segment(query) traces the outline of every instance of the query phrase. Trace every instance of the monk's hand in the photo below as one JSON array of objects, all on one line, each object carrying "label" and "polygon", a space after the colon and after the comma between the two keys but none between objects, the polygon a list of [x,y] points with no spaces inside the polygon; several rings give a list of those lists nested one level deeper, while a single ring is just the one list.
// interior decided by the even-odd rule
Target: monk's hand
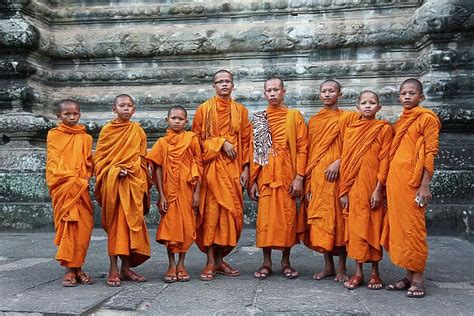
[{"label": "monk's hand", "polygon": [[231,143],[226,140],[223,145],[222,148],[222,149],[227,156],[234,160],[235,159],[237,158],[237,153],[234,147]]},{"label": "monk's hand", "polygon": [[340,204],[343,210],[348,209],[349,204],[348,195],[346,194],[341,197],[340,198]]},{"label": "monk's hand", "polygon": [[338,177],[340,164],[340,160],[338,159],[329,165],[325,171],[326,180],[330,182],[332,182],[336,181],[337,177]]},{"label": "monk's hand", "polygon": [[166,213],[168,208],[168,204],[166,198],[162,197],[160,197],[158,205],[160,210],[162,213]]},{"label": "monk's hand", "polygon": [[245,165],[243,170],[240,176],[240,183],[242,187],[246,188],[248,184],[249,180],[249,166],[247,165]]},{"label": "monk's hand", "polygon": [[258,191],[258,186],[256,182],[251,186],[251,187],[249,191],[249,195],[250,199],[254,201],[258,201],[259,194]]},{"label": "monk's hand", "polygon": [[195,212],[197,213],[198,209],[199,209],[200,197],[200,193],[196,191],[193,194],[193,203],[192,205]]},{"label": "monk's hand", "polygon": [[432,198],[431,192],[429,186],[429,184],[423,184],[422,182],[422,184],[419,188],[416,193],[416,196],[419,202],[418,201],[418,205],[421,207],[424,207],[428,205]]},{"label": "monk's hand", "polygon": [[121,169],[119,173],[119,177],[122,178],[126,177],[128,173],[127,170],[123,169]]},{"label": "monk's hand", "polygon": [[291,185],[288,191],[290,195],[292,198],[296,198],[302,196],[303,190],[303,177],[297,174]]},{"label": "monk's hand", "polygon": [[379,190],[380,189],[375,189],[371,196],[370,201],[370,205],[372,210],[379,208],[382,204],[383,200],[383,191]]}]

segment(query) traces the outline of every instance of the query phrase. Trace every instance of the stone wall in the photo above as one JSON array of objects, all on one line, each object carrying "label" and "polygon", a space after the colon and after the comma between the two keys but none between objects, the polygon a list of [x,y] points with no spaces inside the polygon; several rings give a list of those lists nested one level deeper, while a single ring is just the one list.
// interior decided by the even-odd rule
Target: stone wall
[{"label": "stone wall", "polygon": [[[4,0],[0,5],[0,131],[2,135],[0,150],[0,228],[51,228],[52,217],[47,189],[44,182],[45,138],[48,129],[55,125],[53,104],[63,98],[74,98],[81,102],[83,114],[82,119],[96,139],[101,126],[112,117],[111,104],[114,96],[120,93],[131,93],[137,100],[138,110],[135,118],[141,122],[148,134],[150,145],[164,132],[164,114],[170,105],[179,104],[190,109],[191,114],[200,103],[212,95],[211,74],[218,69],[227,68],[235,73],[235,98],[248,106],[251,112],[262,109],[265,105],[262,93],[263,80],[270,75],[279,75],[287,80],[287,104],[300,109],[307,118],[319,110],[318,85],[325,78],[337,78],[343,85],[342,107],[351,109],[360,90],[371,88],[380,94],[383,105],[382,117],[394,121],[401,111],[397,94],[399,83],[407,77],[416,77],[423,81],[427,98],[425,105],[435,110],[442,117],[441,150],[433,183],[434,201],[427,213],[429,231],[434,234],[450,234],[471,238],[473,225],[473,131],[474,85],[473,72],[474,2],[469,0],[267,0],[216,1],[92,0]],[[256,208],[247,202],[246,222],[253,223]],[[150,224],[156,222],[156,212],[149,217]]]}]

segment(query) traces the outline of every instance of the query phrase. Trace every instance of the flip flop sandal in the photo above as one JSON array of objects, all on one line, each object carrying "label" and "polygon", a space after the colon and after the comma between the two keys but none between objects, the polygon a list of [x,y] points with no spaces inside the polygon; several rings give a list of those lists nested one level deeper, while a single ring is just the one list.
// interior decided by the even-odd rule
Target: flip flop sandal
[{"label": "flip flop sandal", "polygon": [[284,276],[288,279],[295,279],[299,276],[299,272],[295,270],[295,269],[290,266],[285,266],[287,267],[282,267],[282,272]]},{"label": "flip flop sandal", "polygon": [[[386,290],[391,291],[402,291],[406,290],[411,286],[411,282],[405,277],[392,284],[387,285],[385,288]],[[403,283],[403,286],[401,287],[396,285],[399,283]]]},{"label": "flip flop sandal", "polygon": [[215,272],[214,269],[214,265],[206,265],[202,271],[200,275],[200,280],[205,281],[210,281],[214,279]]},{"label": "flip flop sandal", "polygon": [[178,281],[176,270],[177,269],[170,269],[165,273],[164,278],[164,282],[167,283],[174,283]]},{"label": "flip flop sandal", "polygon": [[265,279],[273,273],[271,268],[268,266],[262,265],[258,270],[254,272],[254,277],[258,279],[263,280]]},{"label": "flip flop sandal", "polygon": [[383,288],[383,285],[381,280],[379,276],[377,275],[371,275],[369,281],[367,285],[367,288],[370,290],[379,290]]},{"label": "flip flop sandal", "polygon": [[180,282],[187,282],[191,279],[189,274],[188,274],[186,270],[180,270],[178,271],[177,272],[177,281]]},{"label": "flip flop sandal", "polygon": [[[410,298],[422,298],[425,296],[426,292],[425,288],[422,286],[420,282],[412,282],[411,288],[407,290],[406,296]],[[409,290],[413,287],[415,288],[413,290]],[[416,294],[417,293],[419,294]]]},{"label": "flip flop sandal", "polygon": [[85,272],[81,272],[78,276],[77,274],[76,280],[81,284],[90,285],[94,283],[93,279],[87,274]]},{"label": "flip flop sandal", "polygon": [[350,279],[344,282],[343,286],[349,290],[353,290],[359,287],[364,281],[363,282],[363,277],[359,275],[353,275]]},{"label": "flip flop sandal", "polygon": [[114,274],[116,275],[109,275],[106,282],[107,286],[112,287],[120,287],[121,285],[121,280],[118,274]]},{"label": "flip flop sandal", "polygon": [[144,276],[140,275],[135,272],[131,270],[128,270],[130,271],[126,274],[121,274],[120,278],[125,281],[129,281],[139,283],[146,282],[146,278]]},{"label": "flip flop sandal", "polygon": [[215,269],[215,272],[222,275],[234,277],[240,275],[240,271],[236,269],[233,269],[230,265],[225,262],[222,262],[220,266]]},{"label": "flip flop sandal", "polygon": [[[65,275],[62,281],[62,286],[65,287],[74,287],[78,286],[77,280],[76,279],[74,275],[75,274],[69,273]],[[69,276],[69,278],[65,278],[68,276]]]}]

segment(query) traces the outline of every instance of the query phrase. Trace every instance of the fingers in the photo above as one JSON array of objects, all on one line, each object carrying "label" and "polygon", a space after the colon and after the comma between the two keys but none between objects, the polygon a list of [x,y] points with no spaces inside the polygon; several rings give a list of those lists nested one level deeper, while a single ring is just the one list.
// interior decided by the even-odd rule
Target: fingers
[{"label": "fingers", "polygon": [[330,171],[328,170],[325,172],[327,181],[332,182],[334,182],[336,180],[338,173],[336,172]]},{"label": "fingers", "polygon": [[309,201],[312,199],[312,195],[311,192],[308,192],[306,195],[306,200]]}]

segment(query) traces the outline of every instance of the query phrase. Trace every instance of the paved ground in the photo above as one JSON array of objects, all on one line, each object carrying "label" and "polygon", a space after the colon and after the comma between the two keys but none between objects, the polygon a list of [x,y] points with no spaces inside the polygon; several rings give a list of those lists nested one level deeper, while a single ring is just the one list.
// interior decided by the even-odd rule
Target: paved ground
[{"label": "paved ground", "polygon": [[[120,288],[111,288],[104,285],[107,270],[106,239],[102,230],[95,230],[85,268],[96,280],[95,285],[64,288],[60,286],[63,270],[53,259],[55,252],[52,233],[0,233],[0,313],[79,314],[111,315],[158,314],[276,314],[367,314],[474,315],[474,244],[450,237],[430,237],[430,256],[426,275],[428,296],[423,299],[407,299],[403,292],[371,291],[363,287],[353,291],[345,290],[341,284],[328,280],[316,282],[311,279],[313,273],[322,267],[323,258],[302,246],[294,247],[292,263],[301,272],[301,278],[287,281],[279,272],[263,281],[254,280],[251,273],[260,266],[261,255],[260,250],[254,247],[254,231],[246,228],[239,246],[229,257],[231,264],[241,270],[242,275],[235,278],[217,277],[213,282],[203,282],[197,279],[206,259],[194,245],[187,259],[189,272],[193,278],[189,283],[178,283],[167,285],[161,281],[167,266],[164,246],[153,243],[152,248],[152,258],[136,270],[148,277],[148,282],[140,284],[126,283]],[[396,281],[402,272],[390,264],[387,257],[381,265],[381,272],[385,283]],[[274,263],[279,263],[280,254],[274,253]],[[155,231],[150,231],[150,236],[154,237]],[[349,267],[352,272],[354,267],[351,262]]]}]

